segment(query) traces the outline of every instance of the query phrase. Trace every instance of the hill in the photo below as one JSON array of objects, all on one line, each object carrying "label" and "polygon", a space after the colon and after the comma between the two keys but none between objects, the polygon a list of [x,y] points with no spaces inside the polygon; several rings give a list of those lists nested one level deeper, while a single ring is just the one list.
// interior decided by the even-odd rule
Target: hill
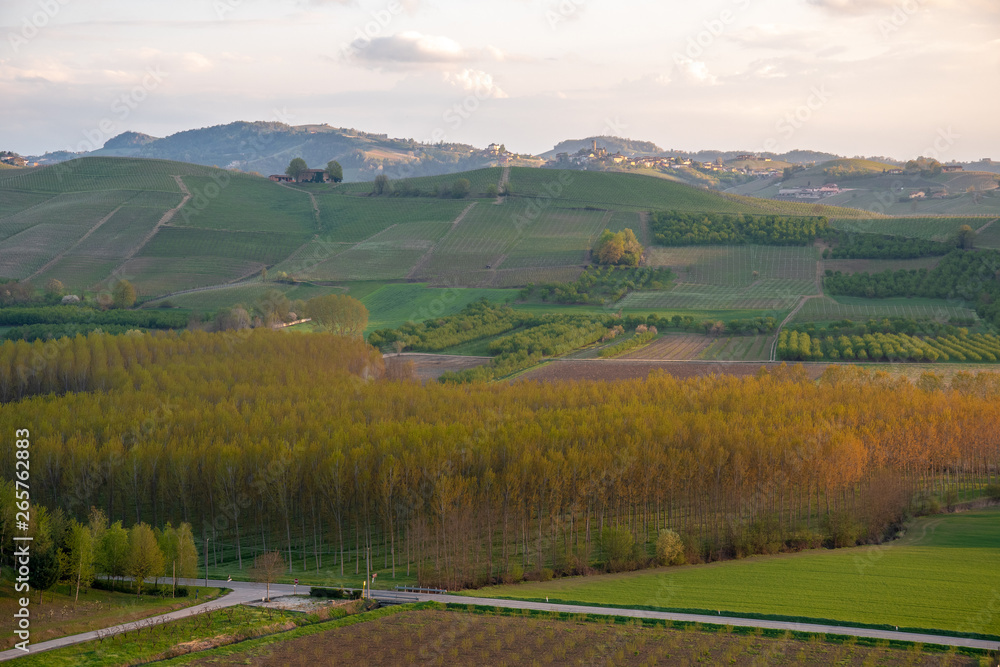
[{"label": "hill", "polygon": [[630,157],[640,155],[658,155],[664,153],[663,149],[652,142],[642,141],[612,136],[602,135],[573,140],[566,140],[559,143],[551,150],[538,156],[548,159],[552,159],[559,153],[566,153],[573,154],[585,149],[590,149],[596,140],[598,147],[606,148],[610,153],[619,152],[623,155]]},{"label": "hill", "polygon": [[48,167],[3,171],[0,180],[0,276],[41,284],[54,277],[73,290],[95,290],[108,285],[111,276],[129,278],[147,299],[180,291],[235,283],[270,270],[333,286],[376,281],[408,281],[463,287],[518,287],[530,282],[573,280],[589,262],[589,251],[601,230],[630,227],[649,240],[642,213],[651,210],[780,213],[857,217],[855,211],[731,196],[635,174],[562,171],[512,167],[508,170],[510,195],[500,204],[486,193],[504,178],[500,167],[462,173],[472,192],[461,199],[441,196],[454,180],[453,176],[418,177],[393,182],[394,196],[372,197],[368,183],[286,187],[257,176],[186,163],[134,158],[87,157]]},{"label": "hill", "polygon": [[380,169],[415,175],[451,173],[495,163],[496,158],[466,144],[423,144],[412,139],[394,139],[384,135],[322,125],[291,126],[280,122],[239,122],[179,132],[162,139],[135,132],[126,132],[111,139],[100,149],[87,154],[61,152],[47,154],[38,160],[49,164],[86,156],[97,157],[137,157],[188,162],[205,166],[215,166],[262,174],[283,173],[292,157],[303,157],[311,167],[322,167],[334,159],[342,163],[346,181],[371,180]]}]

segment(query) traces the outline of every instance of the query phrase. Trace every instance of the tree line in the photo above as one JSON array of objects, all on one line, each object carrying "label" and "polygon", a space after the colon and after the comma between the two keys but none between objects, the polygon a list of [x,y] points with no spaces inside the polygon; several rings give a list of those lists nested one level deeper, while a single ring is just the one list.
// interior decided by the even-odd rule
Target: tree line
[{"label": "tree line", "polygon": [[[111,524],[102,510],[93,507],[82,522],[69,516],[59,507],[50,511],[45,505],[32,506],[30,526],[27,531],[19,530],[18,534],[31,536],[31,562],[28,583],[32,591],[38,591],[40,605],[45,592],[60,582],[69,584],[76,603],[81,589],[95,588],[131,590],[140,596],[144,591],[168,594],[164,589],[146,589],[145,585],[151,580],[168,579],[172,584],[169,594],[175,597],[177,578],[196,578],[198,554],[191,525],[183,522],[176,528],[169,523],[163,528],[153,528],[141,521],[126,529],[120,519]],[[13,482],[4,480],[0,482],[0,534],[4,539],[0,555],[0,563],[6,566],[13,565],[12,551],[7,541],[15,532],[15,506],[16,490]]]},{"label": "tree line", "polygon": [[655,243],[666,246],[755,244],[759,245],[800,246],[812,244],[818,236],[825,234],[830,226],[826,217],[819,217],[709,213],[691,213],[675,211],[652,212],[650,219],[650,229]]},{"label": "tree line", "polygon": [[907,297],[920,297],[942,299],[960,299],[974,304],[978,316],[995,326],[1000,325],[1000,282],[996,279],[1000,268],[1000,252],[993,250],[983,250],[972,252],[954,250],[943,258],[936,268],[930,269],[906,270],[848,274],[828,271],[824,281],[825,289],[829,294],[872,298]]},{"label": "tree line", "polygon": [[822,256],[826,259],[909,259],[940,256],[946,255],[955,248],[955,244],[942,243],[929,240],[886,235],[835,232],[826,235],[826,240],[835,244],[832,248],[825,249]]},{"label": "tree line", "polygon": [[[748,378],[713,376],[683,380],[659,373],[644,381],[606,382],[427,384],[386,380],[381,354],[361,341],[324,334],[303,337],[258,329],[244,334],[196,332],[165,336],[77,338],[53,357],[54,372],[37,367],[22,398],[0,406],[0,431],[31,426],[32,503],[62,508],[68,517],[85,522],[92,506],[123,527],[191,523],[196,541],[207,540],[209,561],[246,568],[258,554],[279,550],[291,564],[359,571],[366,550],[388,578],[402,569],[416,573],[423,585],[459,586],[613,567],[607,547],[624,534],[636,554],[652,555],[662,530],[675,530],[683,546],[683,560],[694,562],[763,552],[879,541],[908,513],[961,492],[972,495],[1000,482],[1000,375],[958,373],[951,382],[918,387],[907,381],[850,367],[833,367],[815,384],[798,369],[783,367]],[[0,387],[21,382],[10,366],[0,365]],[[14,456],[0,456],[2,476],[12,478]]]},{"label": "tree line", "polygon": [[538,284],[530,283],[519,292],[519,299],[523,301],[533,298],[564,304],[593,305],[603,305],[619,301],[632,291],[663,290],[668,288],[674,277],[671,269],[650,267],[634,268],[607,266],[591,266],[586,268],[579,278],[572,282],[555,282]]}]

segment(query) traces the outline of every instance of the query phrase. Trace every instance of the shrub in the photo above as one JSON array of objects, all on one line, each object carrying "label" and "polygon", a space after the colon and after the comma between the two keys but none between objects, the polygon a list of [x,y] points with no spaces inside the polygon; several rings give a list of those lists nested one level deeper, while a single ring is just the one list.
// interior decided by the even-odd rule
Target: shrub
[{"label": "shrub", "polygon": [[664,529],[659,531],[659,533],[656,544],[656,555],[658,563],[662,565],[679,565],[684,563],[685,558],[683,541],[678,533],[669,529]]},{"label": "shrub", "polygon": [[825,521],[827,532],[833,547],[838,548],[856,545],[862,533],[863,529],[847,512],[836,512],[830,514]]},{"label": "shrub", "polygon": [[601,532],[599,543],[600,550],[605,569],[611,572],[621,571],[629,569],[633,566],[635,559],[635,541],[633,535],[626,527],[606,527]]}]

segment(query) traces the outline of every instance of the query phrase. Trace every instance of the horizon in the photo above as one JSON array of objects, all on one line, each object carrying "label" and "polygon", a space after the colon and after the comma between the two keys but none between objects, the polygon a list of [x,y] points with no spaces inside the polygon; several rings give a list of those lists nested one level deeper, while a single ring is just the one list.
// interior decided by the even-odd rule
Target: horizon
[{"label": "horizon", "polygon": [[9,103],[0,135],[0,148],[31,156],[59,150],[97,149],[112,137],[128,130],[158,136],[245,119],[278,120],[293,125],[322,124],[432,143],[442,141],[483,146],[496,141],[519,153],[541,154],[567,139],[609,135],[652,142],[666,150],[784,152],[806,149],[846,156],[887,156],[903,161],[920,156],[967,163],[1000,156],[1000,132],[988,111],[1000,95],[981,80],[1000,65],[1000,39],[995,39],[1000,7],[983,0],[961,3],[954,0],[728,0],[704,6],[639,1],[628,13],[603,0],[534,0],[505,7],[501,16],[470,20],[468,9],[451,0],[285,0],[221,0],[211,3],[183,0],[168,7],[137,7],[122,0],[100,0],[85,7],[66,0],[16,0],[0,9],[4,39],[0,59],[0,92]]}]

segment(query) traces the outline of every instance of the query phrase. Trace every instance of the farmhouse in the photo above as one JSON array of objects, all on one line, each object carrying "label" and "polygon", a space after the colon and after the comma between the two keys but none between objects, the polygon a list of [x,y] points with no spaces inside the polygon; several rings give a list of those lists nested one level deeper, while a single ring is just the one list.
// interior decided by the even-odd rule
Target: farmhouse
[{"label": "farmhouse", "polygon": [[964,171],[964,167],[961,165],[942,165],[942,172],[960,172]]},{"label": "farmhouse", "polygon": [[300,173],[297,179],[297,183],[326,183],[331,181],[330,176],[322,169],[306,169]]},{"label": "farmhouse", "polygon": [[269,175],[269,180],[280,183],[291,183],[294,179],[290,176],[282,174]]},{"label": "farmhouse", "polygon": [[19,156],[11,156],[7,157],[0,158],[3,163],[19,167],[23,167],[27,165],[27,161],[23,158]]}]

